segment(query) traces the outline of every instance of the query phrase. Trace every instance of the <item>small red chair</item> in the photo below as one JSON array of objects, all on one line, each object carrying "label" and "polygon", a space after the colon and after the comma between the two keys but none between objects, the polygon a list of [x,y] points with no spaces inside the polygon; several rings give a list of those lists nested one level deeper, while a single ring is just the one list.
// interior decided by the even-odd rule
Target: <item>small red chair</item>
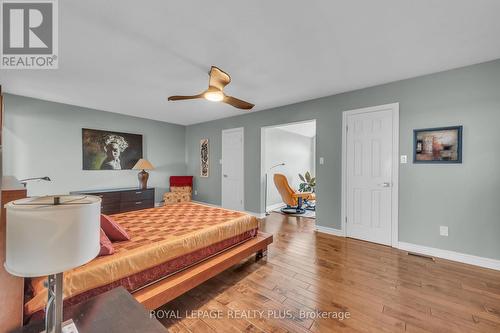
[{"label": "small red chair", "polygon": [[190,202],[192,198],[193,176],[170,176],[170,192],[166,192],[163,197],[165,204],[171,204],[183,202]]}]

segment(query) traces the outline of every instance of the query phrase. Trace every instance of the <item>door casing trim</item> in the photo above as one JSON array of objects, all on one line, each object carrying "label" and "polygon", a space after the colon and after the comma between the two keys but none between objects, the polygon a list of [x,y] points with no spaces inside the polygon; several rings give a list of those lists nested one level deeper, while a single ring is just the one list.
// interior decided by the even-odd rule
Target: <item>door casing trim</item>
[{"label": "door casing trim", "polygon": [[392,154],[393,156],[392,175],[391,218],[392,222],[391,229],[391,246],[397,248],[398,244],[399,209],[399,146],[399,103],[392,103],[383,105],[343,111],[342,116],[342,162],[341,217],[341,232],[344,237],[347,236],[347,227],[346,223],[347,215],[347,136],[347,117],[350,115],[374,112],[386,110],[391,110],[393,115],[393,131],[392,136],[393,150]]}]

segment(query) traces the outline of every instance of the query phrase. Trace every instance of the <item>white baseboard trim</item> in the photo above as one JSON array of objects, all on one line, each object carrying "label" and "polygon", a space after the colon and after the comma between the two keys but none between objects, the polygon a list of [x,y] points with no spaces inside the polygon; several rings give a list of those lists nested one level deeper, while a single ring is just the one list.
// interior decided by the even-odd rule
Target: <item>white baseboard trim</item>
[{"label": "white baseboard trim", "polygon": [[266,210],[269,212],[271,212],[279,208],[286,206],[286,204],[282,202],[280,203],[279,203],[267,206]]},{"label": "white baseboard trim", "polygon": [[399,242],[398,247],[401,250],[417,253],[430,256],[449,260],[468,264],[477,266],[496,270],[500,270],[500,260],[482,257],[446,250],[418,245],[410,243],[403,242]]},{"label": "white baseboard trim", "polygon": [[192,200],[193,204],[194,203],[205,205],[208,206],[221,208],[221,206],[219,205],[209,203],[200,201]]},{"label": "white baseboard trim", "polygon": [[266,216],[266,214],[264,213],[259,213],[248,211],[243,211],[248,214],[256,217],[257,218],[262,219],[260,218],[265,218]]},{"label": "white baseboard trim", "polygon": [[[500,271],[500,260],[488,258],[447,250],[435,248],[404,242],[398,242],[397,248],[404,251],[417,253],[425,255],[449,260],[481,267]],[[344,230],[316,225],[316,231],[318,232],[341,237],[346,237]],[[266,213],[258,213],[246,211],[244,212],[259,218],[264,218]],[[193,201],[193,202],[215,207],[219,207],[221,206],[197,201]]]},{"label": "white baseboard trim", "polygon": [[[242,211],[248,214],[256,217],[257,218],[264,218],[266,217],[265,213],[259,213],[248,211]],[[218,205],[204,202],[193,200],[192,201],[192,202],[208,206],[222,208],[221,205]]]},{"label": "white baseboard trim", "polygon": [[319,232],[337,236],[341,237],[345,237],[345,234],[343,230],[327,227],[316,225],[316,231]]}]

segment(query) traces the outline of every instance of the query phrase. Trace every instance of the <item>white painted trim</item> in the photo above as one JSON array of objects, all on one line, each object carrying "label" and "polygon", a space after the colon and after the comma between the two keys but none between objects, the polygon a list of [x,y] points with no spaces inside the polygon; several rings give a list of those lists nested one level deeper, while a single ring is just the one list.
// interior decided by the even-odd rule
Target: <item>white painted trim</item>
[{"label": "white painted trim", "polygon": [[266,212],[267,210],[267,212],[271,212],[279,208],[287,206],[286,205],[286,204],[282,202],[279,203],[267,206]]},{"label": "white painted trim", "polygon": [[[195,203],[212,207],[220,208],[224,208],[221,205],[213,204],[200,201],[192,200],[191,202]],[[259,213],[248,211],[241,211],[243,212],[250,215],[254,216],[258,218],[264,218],[266,217],[265,213]]]},{"label": "white painted trim", "polygon": [[316,225],[316,231],[322,233],[333,235],[341,237],[345,237],[345,233],[344,230],[334,229],[336,228],[327,227]]},{"label": "white painted trim", "polygon": [[[261,170],[260,175],[260,200],[259,208],[264,210],[264,215],[267,211],[266,209],[267,203],[267,192],[268,180],[267,173],[265,167],[266,146],[265,141],[266,143],[266,137],[265,139],[266,132],[264,127],[261,127],[260,140],[261,151],[260,158],[260,166]],[[264,202],[262,206],[262,201]],[[263,201],[262,199],[263,194]]]},{"label": "white painted trim", "polygon": [[482,257],[446,250],[418,245],[410,243],[403,242],[399,242],[398,247],[401,250],[409,252],[417,253],[425,255],[449,260],[482,267],[496,270],[500,270],[500,260]]},{"label": "white painted trim", "polygon": [[392,213],[391,242],[391,247],[397,247],[398,245],[399,191],[399,103],[392,103],[389,104],[352,110],[344,111],[342,114],[342,159],[341,208],[341,223],[343,234],[347,234],[346,218],[347,214],[347,202],[346,198],[347,184],[347,146],[347,130],[346,132],[347,116],[349,115],[380,111],[390,109],[393,111],[393,156],[392,179]]},{"label": "white painted trim", "polygon": [[[411,252],[444,259],[491,269],[500,271],[500,260],[476,256],[457,252],[435,248],[404,242],[398,242],[396,247],[403,251]],[[345,229],[338,229],[316,225],[315,227],[317,232],[333,235],[340,237],[346,237],[345,233]],[[266,214],[250,212],[245,212],[258,218],[264,218]],[[214,207],[219,207],[221,206],[198,201],[194,201],[192,202]]]},{"label": "white painted trim", "polygon": [[245,153],[244,134],[244,127],[237,127],[239,128],[223,129],[221,135],[221,157],[222,161],[221,170],[221,204],[223,200],[223,189],[222,185],[223,179],[223,165],[224,161],[223,154],[224,156],[223,145],[223,139],[224,133],[239,132],[241,132],[242,136],[242,140],[241,144],[242,148],[242,183],[242,207],[244,210],[245,206],[245,168],[244,157]]},{"label": "white painted trim", "polygon": [[314,119],[309,119],[298,121],[286,123],[282,123],[271,125],[267,125],[260,128],[267,129],[286,126],[291,125],[307,123],[314,121],[315,123],[316,121],[315,117]]},{"label": "white painted trim", "polygon": [[392,104],[393,110],[393,161],[392,176],[393,180],[392,203],[392,217],[393,221],[392,226],[392,246],[397,248],[399,240],[399,229],[399,131],[400,127],[399,116],[399,103]]},{"label": "white painted trim", "polygon": [[244,211],[244,212],[257,218],[261,219],[266,217],[266,214],[264,213],[260,213],[248,211]]},{"label": "white painted trim", "polygon": [[201,201],[191,200],[191,202],[198,204],[204,205],[212,207],[222,208],[221,205],[213,204]]}]

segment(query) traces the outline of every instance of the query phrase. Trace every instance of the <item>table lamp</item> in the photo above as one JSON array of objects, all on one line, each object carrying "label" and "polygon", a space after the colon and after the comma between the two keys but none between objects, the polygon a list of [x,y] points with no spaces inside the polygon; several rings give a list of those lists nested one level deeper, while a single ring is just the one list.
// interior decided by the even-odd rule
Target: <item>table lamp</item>
[{"label": "table lamp", "polygon": [[139,187],[142,189],[147,189],[147,182],[149,177],[149,173],[144,170],[152,170],[155,168],[154,167],[148,160],[144,159],[139,159],[137,163],[134,165],[133,169],[136,170],[142,170],[138,175],[139,183]]},{"label": "table lamp", "polygon": [[6,256],[5,269],[12,275],[23,277],[35,277],[48,275],[48,298],[45,323],[46,333],[60,333],[62,329],[63,284],[63,272],[82,265],[88,262],[97,256],[100,250],[100,214],[101,198],[94,196],[76,196],[62,195],[27,198],[10,202],[5,205],[6,211]]}]

